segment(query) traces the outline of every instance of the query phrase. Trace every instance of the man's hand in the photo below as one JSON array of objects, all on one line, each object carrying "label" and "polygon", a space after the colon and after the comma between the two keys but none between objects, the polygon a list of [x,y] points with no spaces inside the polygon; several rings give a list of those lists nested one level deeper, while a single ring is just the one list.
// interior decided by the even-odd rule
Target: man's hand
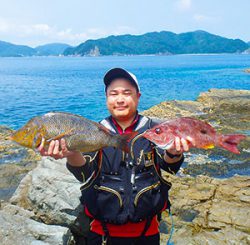
[{"label": "man's hand", "polygon": [[67,161],[71,166],[78,167],[82,166],[87,162],[80,151],[69,151],[67,148],[66,144],[65,139],[57,140],[52,140],[49,145],[49,147],[47,151],[45,150],[44,145],[45,140],[43,139],[42,138],[42,142],[40,145],[37,149],[43,157],[44,156],[48,156],[52,157],[57,160],[58,159],[67,158]]},{"label": "man's hand", "polygon": [[178,137],[175,137],[175,139],[173,143],[169,149],[166,150],[171,154],[176,155],[183,153],[189,151],[190,148],[190,144],[192,146],[195,146],[195,142],[194,139],[188,136],[187,135],[186,139]]},{"label": "man's hand", "polygon": [[[189,151],[190,147],[191,146],[195,146],[195,142],[194,139],[188,136],[187,135],[186,139],[178,137],[175,137],[175,139],[170,148],[166,150],[168,152],[164,154],[165,161],[167,161],[168,163],[172,163],[176,162],[181,159],[183,151],[184,152],[185,152]],[[166,154],[169,153],[174,156],[177,156],[175,157],[170,157]]]},{"label": "man's hand", "polygon": [[49,156],[54,158],[55,159],[60,159],[71,156],[77,152],[74,151],[69,151],[66,146],[66,143],[64,139],[56,140],[52,140],[49,145],[48,150],[45,150],[44,146],[45,140],[46,139],[42,139],[42,141],[40,145],[37,149],[43,157],[44,156]]}]

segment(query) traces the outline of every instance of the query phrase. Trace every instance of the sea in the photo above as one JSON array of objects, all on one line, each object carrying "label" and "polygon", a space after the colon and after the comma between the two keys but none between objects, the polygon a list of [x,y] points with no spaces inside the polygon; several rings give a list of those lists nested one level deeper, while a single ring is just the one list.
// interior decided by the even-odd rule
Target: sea
[{"label": "sea", "polygon": [[239,89],[250,90],[250,74],[243,71],[250,67],[250,55],[236,54],[221,54],[219,55],[183,55],[161,56],[115,56],[93,57],[16,57],[0,58],[0,124],[16,129],[20,127],[32,117],[43,114],[50,111],[62,111],[74,113],[81,115],[91,120],[98,121],[105,117],[109,114],[106,108],[103,77],[108,70],[115,67],[121,67],[127,69],[136,75],[140,84],[142,96],[140,100],[139,111],[145,110],[163,101],[172,100],[196,100],[200,93],[207,91],[212,88]]}]

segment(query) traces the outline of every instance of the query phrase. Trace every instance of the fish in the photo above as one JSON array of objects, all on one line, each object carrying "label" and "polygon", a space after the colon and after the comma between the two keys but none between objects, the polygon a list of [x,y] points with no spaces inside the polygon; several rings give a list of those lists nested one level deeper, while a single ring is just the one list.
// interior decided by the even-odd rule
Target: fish
[{"label": "fish", "polygon": [[[225,135],[217,133],[215,129],[208,123],[204,121],[197,119],[189,117],[179,117],[181,118],[174,119],[160,123],[138,135],[132,140],[131,149],[132,151],[133,144],[138,138],[143,137],[154,143],[158,147],[166,150],[172,148],[174,143],[175,137],[178,137],[186,139],[189,145],[189,148],[212,149],[216,146],[221,147],[231,152],[237,154],[241,154],[237,147],[241,140],[246,139],[246,135],[240,134],[227,134]],[[191,143],[189,136],[194,140],[195,144]]]},{"label": "fish", "polygon": [[126,152],[129,152],[128,142],[138,133],[136,131],[129,134],[117,135],[113,134],[106,128],[100,124],[78,115],[65,112],[50,112],[43,115],[31,118],[25,125],[13,133],[10,137],[10,139],[22,146],[33,149],[35,150],[41,143],[43,138],[45,141],[44,148],[48,150],[49,143],[53,140],[59,140],[64,138],[66,143],[67,149],[71,151],[79,151],[84,153],[89,152],[93,152],[109,146],[121,149]]}]

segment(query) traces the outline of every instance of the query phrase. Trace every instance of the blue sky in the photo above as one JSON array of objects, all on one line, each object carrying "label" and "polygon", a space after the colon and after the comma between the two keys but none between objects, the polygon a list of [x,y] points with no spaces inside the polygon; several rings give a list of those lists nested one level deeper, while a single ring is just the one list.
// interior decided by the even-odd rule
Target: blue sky
[{"label": "blue sky", "polygon": [[0,40],[10,42],[17,44],[25,44],[33,47],[47,43],[58,42],[68,43],[74,46],[79,44],[89,39],[95,39],[111,35],[130,34],[134,34],[138,35],[148,32],[165,30],[179,33],[197,30],[204,30],[211,33],[231,38],[239,38],[245,41],[250,41],[250,34],[249,30],[250,18],[250,0],[140,0],[73,0],[69,1],[63,0],[44,0],[40,1],[32,0],[0,0]]}]

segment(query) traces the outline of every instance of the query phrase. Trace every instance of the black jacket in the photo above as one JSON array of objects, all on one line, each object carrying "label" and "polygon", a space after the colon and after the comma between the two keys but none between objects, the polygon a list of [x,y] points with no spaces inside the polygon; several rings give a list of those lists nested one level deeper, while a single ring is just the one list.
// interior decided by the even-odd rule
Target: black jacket
[{"label": "black jacket", "polygon": [[[183,158],[176,163],[172,164],[165,162],[163,157],[164,151],[156,148],[151,142],[144,138],[139,138],[134,145],[133,152],[135,156],[133,160],[130,154],[126,154],[119,149],[112,147],[107,147],[97,153],[93,153],[87,158],[87,163],[82,167],[73,167],[67,164],[68,169],[73,173],[78,180],[84,182],[81,189],[82,193],[81,201],[88,209],[95,219],[105,222],[117,224],[122,224],[129,221],[138,222],[149,217],[152,217],[161,211],[168,201],[168,191],[172,185],[162,179],[160,168],[171,173],[176,173],[179,169],[183,161]],[[134,130],[140,133],[156,125],[152,120],[144,116],[139,115],[139,119],[135,125]],[[100,122],[112,132],[117,134],[118,132],[111,118],[109,117]]]}]

